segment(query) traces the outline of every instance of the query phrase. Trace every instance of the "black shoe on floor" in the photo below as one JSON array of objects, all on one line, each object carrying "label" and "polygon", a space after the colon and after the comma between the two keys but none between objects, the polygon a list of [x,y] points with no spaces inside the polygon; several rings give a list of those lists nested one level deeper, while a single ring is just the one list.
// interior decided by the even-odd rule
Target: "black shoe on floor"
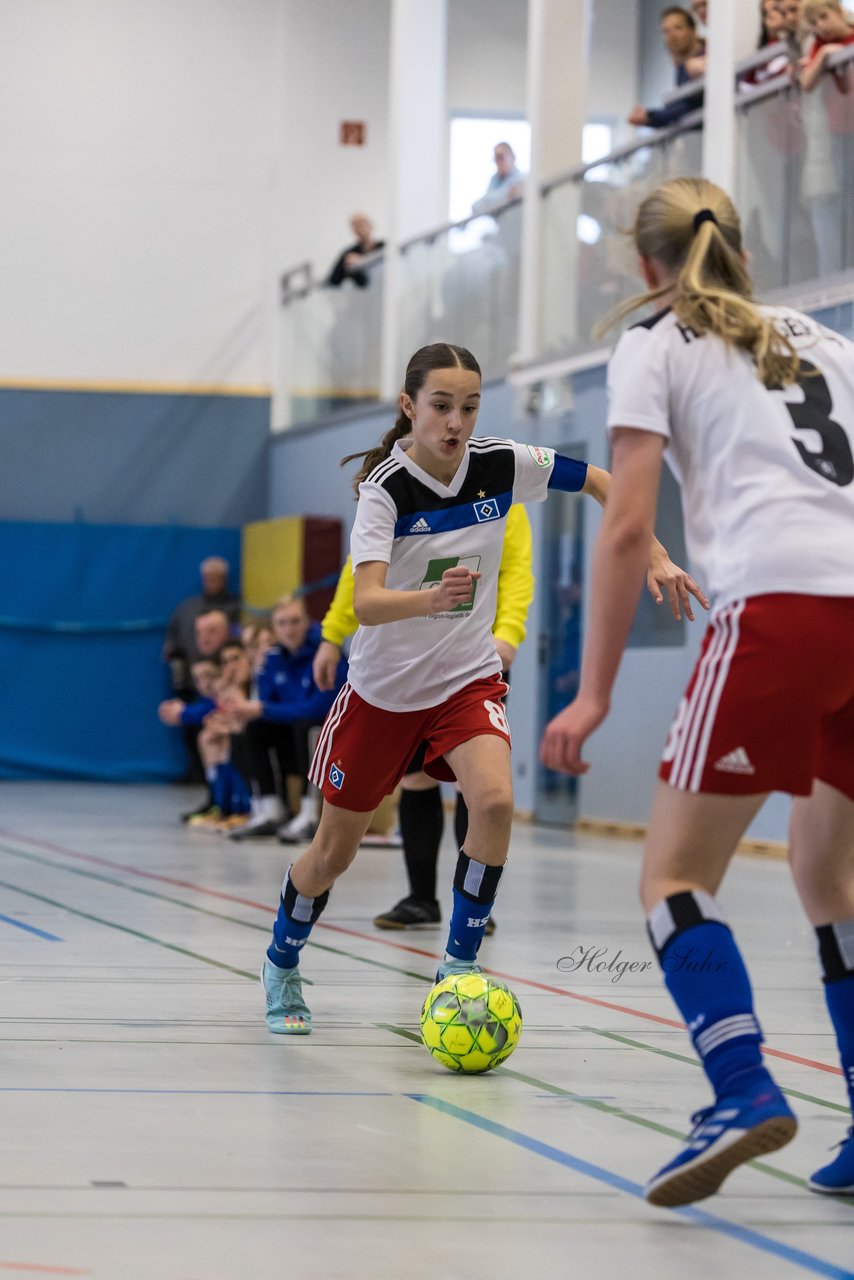
[{"label": "black shoe on floor", "polygon": [[213,806],[213,798],[209,794],[194,810],[180,814],[180,822],[187,823],[192,818],[208,813]]},{"label": "black shoe on floor", "polygon": [[276,836],[282,820],[252,819],[242,826],[236,828],[228,833],[228,839],[234,841],[240,841],[257,838],[268,838]]},{"label": "black shoe on floor", "polygon": [[375,927],[380,929],[397,930],[433,927],[441,923],[441,912],[437,901],[423,901],[411,896],[400,901],[390,910],[377,916],[373,922]]}]

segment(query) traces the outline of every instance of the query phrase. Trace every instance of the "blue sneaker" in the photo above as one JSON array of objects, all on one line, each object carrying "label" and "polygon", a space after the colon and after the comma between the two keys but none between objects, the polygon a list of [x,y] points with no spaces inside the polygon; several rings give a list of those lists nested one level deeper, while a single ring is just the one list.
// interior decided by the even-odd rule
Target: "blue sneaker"
[{"label": "blue sneaker", "polygon": [[854,1195],[854,1125],[849,1130],[846,1138],[839,1143],[840,1153],[832,1162],[816,1171],[808,1180],[807,1185],[813,1191],[826,1194]]},{"label": "blue sneaker", "polygon": [[780,1148],[793,1138],[797,1129],[797,1121],[780,1091],[773,1084],[749,1097],[736,1096],[726,1097],[692,1116],[692,1130],[686,1146],[648,1182],[645,1193],[648,1203],[662,1207],[674,1207],[703,1199],[717,1192],[725,1179],[740,1164]]},{"label": "blue sneaker", "polygon": [[451,959],[442,961],[437,970],[435,981],[437,983],[448,977],[474,972],[475,973],[483,973],[481,966],[474,961]]},{"label": "blue sneaker", "polygon": [[260,974],[266,1000],[266,1020],[269,1030],[275,1034],[308,1035],[312,1028],[311,1014],[302,996],[301,977],[298,966],[287,969],[277,967],[266,958]]}]

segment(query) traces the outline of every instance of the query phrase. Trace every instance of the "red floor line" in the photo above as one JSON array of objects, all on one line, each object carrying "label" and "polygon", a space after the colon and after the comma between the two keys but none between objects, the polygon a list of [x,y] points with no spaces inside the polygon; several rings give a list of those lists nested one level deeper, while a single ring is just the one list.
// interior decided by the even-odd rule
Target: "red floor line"
[{"label": "red floor line", "polygon": [[58,1266],[52,1266],[22,1262],[6,1261],[0,1261],[0,1270],[7,1270],[47,1275],[78,1276],[91,1275],[91,1271]]},{"label": "red floor line", "polygon": [[[273,915],[273,906],[212,888],[74,850],[0,827],[0,835],[39,847],[66,857],[98,865],[225,900],[263,911],[269,916]],[[686,1029],[680,1021],[510,974],[484,966],[488,972],[515,985],[522,985],[583,1003],[681,1030]],[[433,961],[441,958],[437,953],[320,920],[316,927],[423,957]],[[763,1045],[765,1055],[841,1076],[841,1068]]]}]

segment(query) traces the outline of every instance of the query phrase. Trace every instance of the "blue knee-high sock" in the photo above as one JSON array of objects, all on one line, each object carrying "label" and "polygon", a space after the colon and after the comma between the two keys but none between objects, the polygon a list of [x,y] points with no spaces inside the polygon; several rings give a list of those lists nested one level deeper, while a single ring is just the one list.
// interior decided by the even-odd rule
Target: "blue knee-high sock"
[{"label": "blue knee-high sock", "polygon": [[854,1114],[854,919],[816,928],[825,986],[825,998],[837,1041],[851,1109]]},{"label": "blue knee-high sock", "polygon": [[273,938],[266,954],[271,963],[281,968],[291,969],[299,963],[300,953],[317,919],[327,904],[329,890],[314,898],[299,894],[291,881],[289,868],[283,883],[279,907],[273,930]]},{"label": "blue knee-high sock", "polygon": [[495,899],[503,867],[489,866],[474,860],[461,850],[459,856],[454,880],[453,895],[453,905],[446,952],[452,958],[467,961],[475,960]]},{"label": "blue knee-high sock", "polygon": [[224,764],[219,764],[213,767],[215,771],[211,786],[214,805],[219,808],[223,816],[229,816],[231,812],[229,805],[228,765]]},{"label": "blue knee-high sock", "polygon": [[737,944],[713,897],[702,891],[675,894],[659,902],[649,915],[648,926],[668,990],[681,1012],[717,1099],[737,1093],[751,1093],[771,1082],[761,1056],[762,1033],[755,1015],[750,981]]}]

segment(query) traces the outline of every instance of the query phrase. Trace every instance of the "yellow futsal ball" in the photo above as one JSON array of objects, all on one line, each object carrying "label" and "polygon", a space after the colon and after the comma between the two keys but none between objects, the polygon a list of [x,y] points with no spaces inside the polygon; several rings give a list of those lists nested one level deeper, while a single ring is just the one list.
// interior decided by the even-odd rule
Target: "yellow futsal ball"
[{"label": "yellow futsal ball", "polygon": [[483,973],[473,971],[447,977],[434,986],[425,1000],[421,1015],[422,1041],[433,1057],[450,1070],[458,1072],[479,1073],[487,1071],[506,1060],[518,1044],[522,1027],[522,1012],[514,993],[504,984]]}]

